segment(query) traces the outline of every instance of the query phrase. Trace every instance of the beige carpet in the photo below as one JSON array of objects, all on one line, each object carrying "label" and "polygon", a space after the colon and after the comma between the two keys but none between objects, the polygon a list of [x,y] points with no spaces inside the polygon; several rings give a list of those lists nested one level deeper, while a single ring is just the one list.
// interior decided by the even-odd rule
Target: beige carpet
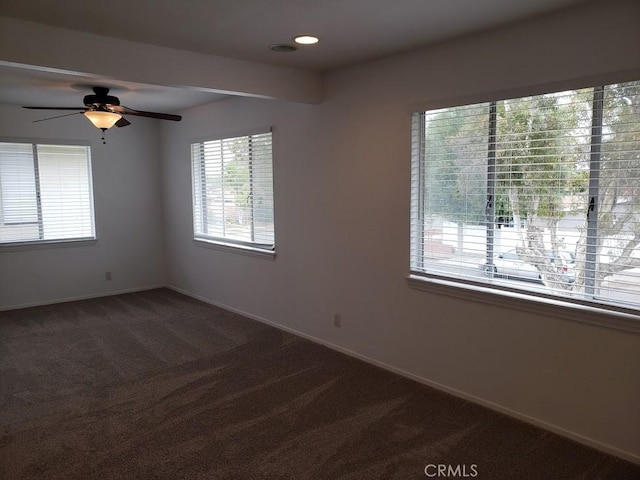
[{"label": "beige carpet", "polygon": [[312,343],[165,289],[0,313],[0,479],[420,479],[437,472],[438,465],[450,465],[449,478],[512,479],[640,479],[640,467],[590,449],[534,427],[410,381]]}]

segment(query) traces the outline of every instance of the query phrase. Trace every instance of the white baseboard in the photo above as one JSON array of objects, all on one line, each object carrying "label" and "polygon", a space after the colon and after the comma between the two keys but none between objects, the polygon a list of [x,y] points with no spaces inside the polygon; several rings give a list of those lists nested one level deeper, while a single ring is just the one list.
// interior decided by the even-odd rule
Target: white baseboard
[{"label": "white baseboard", "polygon": [[5,306],[0,306],[0,311],[5,311],[33,307],[55,304],[83,300],[103,297],[149,290],[168,287],[168,285],[160,284],[158,285],[154,285],[146,286],[114,291],[108,291],[78,296],[61,298],[57,299]]},{"label": "white baseboard", "polygon": [[209,299],[172,285],[168,285],[165,287],[211,305],[227,310],[298,336],[358,359],[404,377],[452,395],[486,407],[490,409],[541,428],[590,447],[640,465],[640,455],[620,449],[558,426],[473,395],[420,376],[361,354],[346,348],[286,326],[282,325],[261,317]]}]

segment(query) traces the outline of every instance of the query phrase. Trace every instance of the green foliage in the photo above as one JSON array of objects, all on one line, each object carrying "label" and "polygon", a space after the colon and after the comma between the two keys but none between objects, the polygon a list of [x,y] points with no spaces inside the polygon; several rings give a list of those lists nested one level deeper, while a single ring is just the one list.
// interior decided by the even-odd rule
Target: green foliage
[{"label": "green foliage", "polygon": [[500,205],[501,215],[509,217],[514,216],[531,220],[537,217],[558,219],[566,214],[564,200],[579,192],[584,192],[588,185],[588,174],[578,168],[588,151],[586,143],[573,133],[581,130],[580,102],[576,97],[581,93],[576,93],[567,100],[567,95],[545,95],[498,102],[497,107],[496,188],[496,205]]},{"label": "green foliage", "polygon": [[486,138],[489,118],[488,104],[462,108],[447,109],[435,113],[428,118],[425,139],[425,150],[428,157],[425,201],[429,210],[439,212],[450,221],[470,223],[483,223],[486,200],[487,180],[486,158],[487,154],[487,146],[478,138]]},{"label": "green foliage", "polygon": [[236,206],[241,207],[246,207],[250,206],[251,192],[250,163],[249,146],[246,139],[239,138],[229,145],[233,158],[224,162],[224,178],[225,192],[231,192],[233,196],[233,201]]}]

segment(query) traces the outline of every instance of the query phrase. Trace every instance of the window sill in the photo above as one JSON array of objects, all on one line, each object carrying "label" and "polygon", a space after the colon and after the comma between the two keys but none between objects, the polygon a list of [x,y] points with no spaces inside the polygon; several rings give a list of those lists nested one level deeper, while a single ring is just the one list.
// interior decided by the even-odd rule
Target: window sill
[{"label": "window sill", "polygon": [[415,289],[449,296],[462,299],[538,314],[556,317],[561,319],[640,334],[640,315],[586,305],[577,304],[556,299],[543,298],[519,292],[497,290],[490,287],[464,283],[448,279],[415,275],[408,275],[407,281],[410,287]]},{"label": "window sill", "polygon": [[91,239],[65,240],[45,241],[19,242],[0,244],[0,251],[3,252],[24,251],[28,250],[51,249],[77,247],[92,246],[97,243],[97,239]]},{"label": "window sill", "polygon": [[199,239],[194,239],[193,241],[196,246],[207,248],[229,253],[233,253],[251,256],[261,258],[274,260],[276,255],[275,251],[262,249],[248,246],[209,240]]}]

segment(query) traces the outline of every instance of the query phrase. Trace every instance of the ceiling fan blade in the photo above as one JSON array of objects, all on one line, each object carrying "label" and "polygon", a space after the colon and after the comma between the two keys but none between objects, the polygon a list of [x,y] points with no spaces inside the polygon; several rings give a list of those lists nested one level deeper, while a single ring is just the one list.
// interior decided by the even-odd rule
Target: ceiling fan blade
[{"label": "ceiling fan blade", "polygon": [[59,115],[42,119],[34,120],[33,123],[35,123],[49,120],[54,119],[70,116],[78,114],[82,114],[85,112],[79,111],[75,111],[77,112],[67,114]]},{"label": "ceiling fan blade", "polygon": [[139,116],[158,119],[165,120],[177,121],[181,121],[182,117],[179,115],[143,111],[130,109],[129,107],[121,106],[110,106],[110,109],[115,112],[122,114],[129,115]]},{"label": "ceiling fan blade", "polygon": [[80,107],[47,107],[27,106],[26,106],[21,107],[27,109],[40,110],[73,110],[75,111],[86,110],[86,108]]},{"label": "ceiling fan blade", "polygon": [[119,119],[115,124],[116,127],[123,127],[127,126],[131,124],[128,120],[123,117]]}]

